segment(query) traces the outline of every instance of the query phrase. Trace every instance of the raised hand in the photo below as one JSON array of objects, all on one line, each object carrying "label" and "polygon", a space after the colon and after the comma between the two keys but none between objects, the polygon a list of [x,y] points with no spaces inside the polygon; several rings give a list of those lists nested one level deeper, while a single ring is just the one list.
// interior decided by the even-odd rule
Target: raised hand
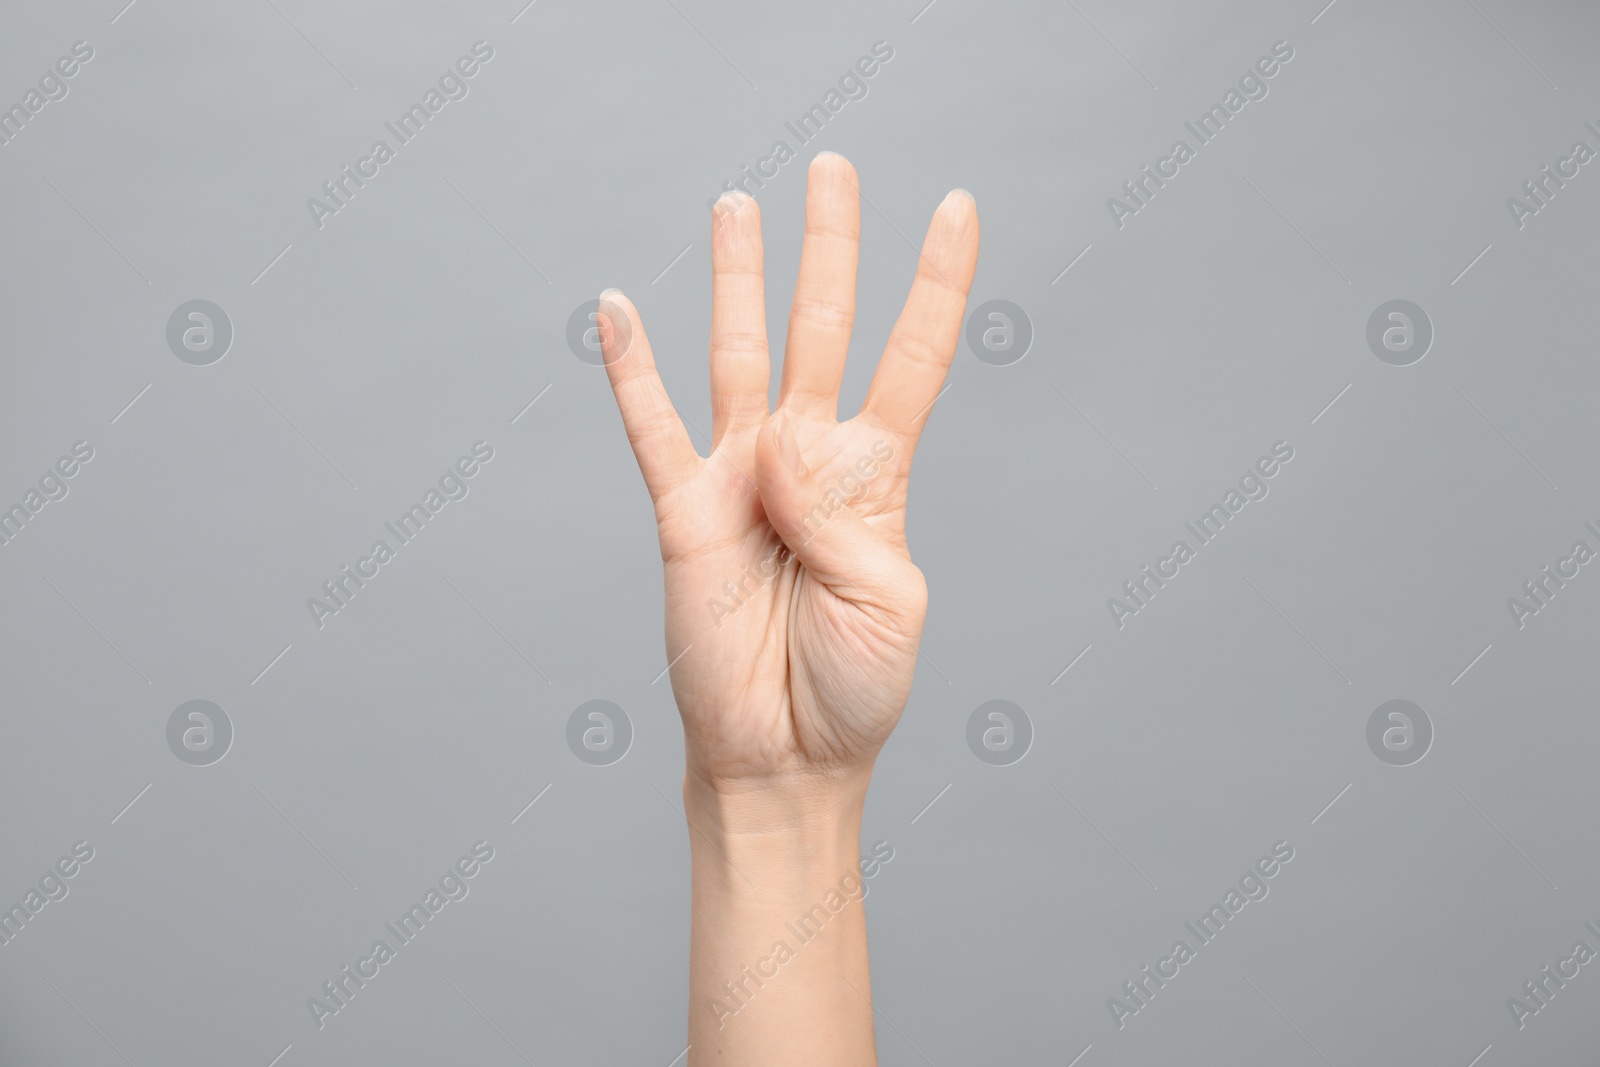
[{"label": "raised hand", "polygon": [[710,351],[713,426],[711,456],[699,457],[657,374],[650,344],[632,302],[613,289],[601,297],[602,352],[621,413],[655,507],[665,571],[667,659],[686,734],[690,774],[720,788],[796,774],[835,775],[868,768],[889,734],[909,694],[927,599],[924,577],[910,559],[905,538],[906,494],[913,453],[957,346],[980,238],[975,202],[964,190],[950,193],[933,214],[907,302],[887,345],[861,413],[837,422],[837,400],[853,323],[860,215],[857,175],[847,159],[825,152],[809,166],[803,253],[790,317],[777,410],[770,413],[760,208],[742,192],[725,195],[712,215],[713,300]]},{"label": "raised hand", "polygon": [[710,457],[700,458],[662,385],[636,307],[615,289],[601,295],[602,354],[628,434],[654,503],[665,573],[667,657],[686,736],[685,813],[692,829],[693,913],[690,959],[689,1065],[725,1067],[875,1063],[872,1009],[859,862],[860,823],[873,761],[900,716],[910,690],[928,595],[923,576],[909,558],[905,535],[906,492],[913,452],[956,349],[980,239],[975,204],[966,192],[949,193],[933,215],[909,295],[859,415],[838,423],[837,399],[853,325],[860,214],[857,176],[845,158],[827,152],[810,164],[802,258],[790,320],[777,410],[770,412],[760,209],[743,193],[725,195],[713,211],[713,299],[710,353],[713,431]]}]

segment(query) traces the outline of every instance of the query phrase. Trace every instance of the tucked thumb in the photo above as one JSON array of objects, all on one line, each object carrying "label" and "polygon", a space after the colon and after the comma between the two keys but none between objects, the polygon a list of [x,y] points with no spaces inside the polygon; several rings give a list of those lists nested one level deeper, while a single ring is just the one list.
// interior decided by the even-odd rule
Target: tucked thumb
[{"label": "tucked thumb", "polygon": [[813,576],[846,600],[876,602],[885,607],[906,608],[915,591],[923,589],[921,572],[891,546],[851,508],[842,489],[817,477],[806,465],[791,423],[782,409],[769,418],[758,434],[756,456],[757,487],[769,521],[784,543]]}]

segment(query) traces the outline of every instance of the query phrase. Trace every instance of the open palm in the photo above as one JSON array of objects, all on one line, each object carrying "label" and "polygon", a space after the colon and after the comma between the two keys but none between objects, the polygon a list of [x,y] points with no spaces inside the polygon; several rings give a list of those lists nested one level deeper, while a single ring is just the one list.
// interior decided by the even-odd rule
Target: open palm
[{"label": "open palm", "polygon": [[859,415],[838,423],[836,406],[853,324],[860,213],[857,176],[844,157],[824,152],[809,167],[803,252],[789,324],[778,410],[770,413],[760,214],[755,201],[739,192],[725,195],[712,215],[713,304],[710,349],[713,431],[710,457],[699,456],[662,385],[635,306],[615,289],[600,298],[602,353],[624,423],[655,507],[665,571],[666,640],[673,690],[684,722],[690,771],[716,784],[869,768],[908,698],[927,601],[924,577],[910,559],[905,537],[906,494],[913,452],[957,346],[980,241],[975,202],[963,191],[952,192],[934,212],[912,287]]}]

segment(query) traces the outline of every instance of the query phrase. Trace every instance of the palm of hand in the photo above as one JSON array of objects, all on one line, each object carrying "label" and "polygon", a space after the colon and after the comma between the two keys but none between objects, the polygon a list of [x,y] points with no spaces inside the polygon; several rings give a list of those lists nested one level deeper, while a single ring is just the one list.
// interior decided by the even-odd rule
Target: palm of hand
[{"label": "palm of hand", "polygon": [[812,163],[808,184],[806,233],[777,411],[769,415],[759,212],[753,200],[734,193],[719,202],[713,223],[714,295],[711,366],[714,421],[712,455],[699,457],[661,385],[635,308],[617,292],[602,296],[603,344],[609,376],[655,506],[666,577],[666,637],[673,689],[685,726],[691,769],[716,782],[869,765],[897,721],[910,690],[927,598],[921,573],[910,561],[905,538],[906,491],[915,443],[954,353],[979,241],[975,205],[960,191],[945,198],[928,230],[915,283],[860,414],[841,424],[834,417],[853,316],[859,211],[854,170],[842,157],[825,153]]},{"label": "palm of hand", "polygon": [[692,749],[716,777],[771,774],[798,765],[838,766],[875,752],[893,728],[909,691],[925,601],[920,578],[903,546],[904,478],[881,465],[871,482],[855,473],[859,456],[875,463],[873,443],[884,453],[893,435],[847,422],[825,430],[803,454],[831,456],[815,463],[819,482],[849,497],[839,481],[851,474],[867,485],[848,505],[906,561],[896,590],[873,610],[826,585],[792,554],[769,522],[754,484],[756,444],[754,431],[713,457],[658,524],[666,562],[667,646],[679,658],[671,673]]}]

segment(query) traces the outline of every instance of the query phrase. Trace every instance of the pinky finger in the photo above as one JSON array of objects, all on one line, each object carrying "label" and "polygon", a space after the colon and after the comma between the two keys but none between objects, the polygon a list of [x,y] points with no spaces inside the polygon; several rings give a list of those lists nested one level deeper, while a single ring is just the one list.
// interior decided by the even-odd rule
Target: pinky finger
[{"label": "pinky finger", "polygon": [[604,365],[631,445],[653,501],[658,500],[691,477],[701,460],[659,377],[651,349],[636,308],[620,290],[611,289],[601,294],[597,319]]}]

